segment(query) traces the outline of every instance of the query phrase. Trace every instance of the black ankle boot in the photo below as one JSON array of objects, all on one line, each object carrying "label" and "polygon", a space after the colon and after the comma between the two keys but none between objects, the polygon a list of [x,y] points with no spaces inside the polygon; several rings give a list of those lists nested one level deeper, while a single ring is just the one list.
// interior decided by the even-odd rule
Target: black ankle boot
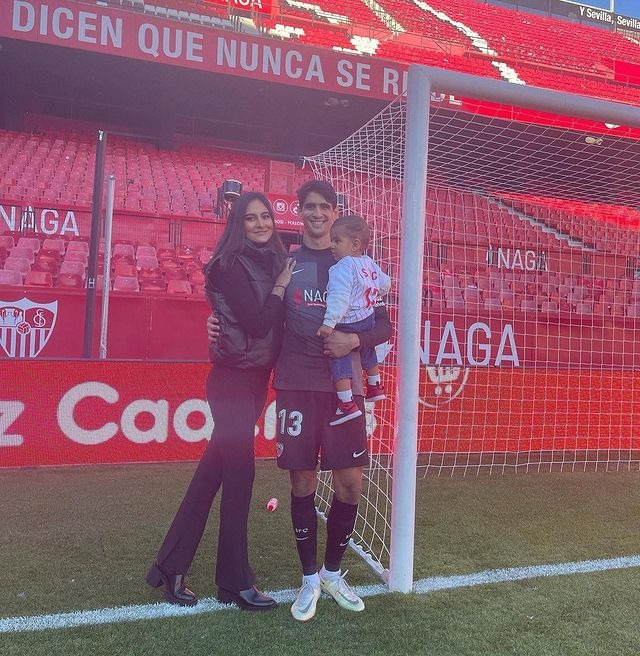
[{"label": "black ankle boot", "polygon": [[271,597],[261,592],[254,586],[246,590],[238,591],[232,591],[218,586],[217,599],[223,603],[234,603],[244,610],[257,611],[264,611],[273,609],[277,607],[277,602]]},{"label": "black ankle boot", "polygon": [[192,606],[196,604],[198,600],[194,593],[184,585],[184,575],[179,574],[168,576],[164,573],[158,565],[154,563],[146,576],[146,581],[151,587],[156,588],[164,584],[164,593],[166,601],[173,604],[184,606]]}]

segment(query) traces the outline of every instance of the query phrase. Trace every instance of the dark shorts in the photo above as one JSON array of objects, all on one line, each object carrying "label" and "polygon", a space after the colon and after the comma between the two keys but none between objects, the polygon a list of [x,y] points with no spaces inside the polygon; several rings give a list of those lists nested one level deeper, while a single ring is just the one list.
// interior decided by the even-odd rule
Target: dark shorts
[{"label": "dark shorts", "polygon": [[290,470],[316,470],[320,461],[320,470],[336,470],[359,466],[367,466],[369,462],[363,396],[354,396],[355,401],[363,412],[362,416],[337,426],[328,426],[335,413],[337,401],[335,393],[291,390],[276,391],[276,449],[278,457],[277,462],[279,468]]}]

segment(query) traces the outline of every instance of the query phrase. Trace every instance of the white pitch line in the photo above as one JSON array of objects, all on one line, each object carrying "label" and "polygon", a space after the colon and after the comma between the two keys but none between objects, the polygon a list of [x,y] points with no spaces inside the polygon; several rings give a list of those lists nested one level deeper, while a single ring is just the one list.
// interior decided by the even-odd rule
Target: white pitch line
[{"label": "white pitch line", "polygon": [[[200,599],[195,607],[181,607],[166,603],[138,605],[94,610],[0,619],[0,634],[7,633],[29,632],[50,630],[173,617],[193,616],[223,610],[237,609],[236,607],[222,604],[213,598]],[[414,594],[426,594],[438,591],[543,577],[550,577],[640,567],[640,555],[614,558],[491,570],[464,575],[441,577],[431,577],[417,581],[414,585]],[[387,587],[382,584],[364,586],[355,586],[354,590],[360,597],[370,597],[388,593]],[[290,603],[295,599],[296,590],[290,589],[269,593],[280,603]]]},{"label": "white pitch line", "polygon": [[433,577],[416,582],[414,588],[415,593],[423,594],[443,590],[505,582],[509,582],[535,578],[559,576],[640,567],[640,555],[634,555],[609,559],[593,560],[564,563],[489,570],[461,576]]}]

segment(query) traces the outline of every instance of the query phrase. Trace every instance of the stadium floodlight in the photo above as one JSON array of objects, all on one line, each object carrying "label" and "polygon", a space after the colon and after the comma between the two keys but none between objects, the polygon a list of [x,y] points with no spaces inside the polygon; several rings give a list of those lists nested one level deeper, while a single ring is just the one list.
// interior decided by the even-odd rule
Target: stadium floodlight
[{"label": "stadium floodlight", "polygon": [[231,204],[241,196],[243,184],[239,181],[234,179],[227,179],[223,182],[222,186],[217,189],[216,205],[214,209],[215,213],[218,218],[227,217]]},{"label": "stadium floodlight", "polygon": [[[585,135],[606,124],[640,128],[640,108],[585,97],[417,65],[409,67],[407,91],[347,139],[321,154],[306,158],[317,178],[328,179],[347,196],[350,210],[363,215],[372,225],[373,255],[390,272],[395,283],[387,305],[397,330],[391,344],[381,349],[383,373],[396,386],[382,406],[367,409],[371,456],[353,542],[356,550],[388,583],[391,590],[407,592],[412,589],[417,455],[426,471],[453,473],[629,468],[640,466],[640,442],[627,417],[637,415],[640,397],[625,381],[624,370],[638,365],[633,333],[616,323],[619,298],[623,316],[640,316],[640,287],[632,278],[640,264],[640,231],[628,227],[640,222],[640,154],[639,142],[622,134],[586,142]],[[332,495],[330,475],[320,475],[317,493],[319,514],[327,513]],[[430,102],[432,92],[468,99],[460,109]],[[539,332],[538,352],[530,346]],[[518,108],[526,110],[526,118],[518,120]],[[558,115],[557,124],[550,125],[549,114]],[[490,334],[496,324],[502,333]]]},{"label": "stadium floodlight", "polygon": [[242,191],[242,183],[237,180],[228,179],[223,182],[222,189],[222,194],[225,201],[231,203],[235,201],[241,195]]}]

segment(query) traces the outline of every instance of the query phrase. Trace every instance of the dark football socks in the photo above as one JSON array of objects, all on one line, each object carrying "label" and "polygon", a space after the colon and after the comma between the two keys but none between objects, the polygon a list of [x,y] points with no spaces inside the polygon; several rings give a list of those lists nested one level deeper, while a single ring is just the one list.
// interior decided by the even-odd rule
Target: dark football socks
[{"label": "dark football socks", "polygon": [[307,496],[297,497],[291,494],[291,515],[297,548],[304,575],[311,575],[317,573],[317,516],[315,506],[315,492]]},{"label": "dark football socks", "polygon": [[351,504],[343,503],[334,496],[331,505],[327,522],[327,538],[324,565],[327,570],[334,572],[339,570],[341,561],[344,553],[349,543],[355,524],[358,508],[358,504]]}]

